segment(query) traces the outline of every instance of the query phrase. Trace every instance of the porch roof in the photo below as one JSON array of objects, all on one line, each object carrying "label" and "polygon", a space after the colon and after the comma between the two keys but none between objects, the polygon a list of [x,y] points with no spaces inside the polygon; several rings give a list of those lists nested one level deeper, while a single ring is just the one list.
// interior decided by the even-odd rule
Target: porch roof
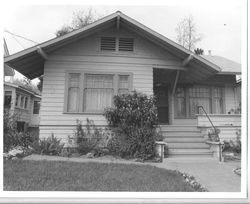
[{"label": "porch roof", "polygon": [[4,58],[4,63],[12,67],[30,79],[33,79],[43,74],[44,64],[45,60],[49,59],[48,55],[53,51],[61,47],[85,37],[103,29],[111,27],[116,25],[119,20],[120,25],[121,24],[131,29],[151,41],[160,46],[179,57],[182,60],[188,59],[189,56],[192,56],[192,61],[188,64],[190,73],[196,75],[197,72],[197,78],[207,77],[217,73],[221,71],[220,66],[200,56],[196,55],[182,46],[174,42],[169,39],[145,26],[131,18],[125,15],[119,11],[116,12],[80,29],[71,32],[60,37],[54,38],[50,40],[33,47],[24,50]]},{"label": "porch roof", "polygon": [[218,73],[220,74],[233,74],[240,75],[241,73],[241,64],[236,62],[220,56],[212,55],[202,55],[202,57],[210,61],[215,64],[221,68],[221,72]]}]

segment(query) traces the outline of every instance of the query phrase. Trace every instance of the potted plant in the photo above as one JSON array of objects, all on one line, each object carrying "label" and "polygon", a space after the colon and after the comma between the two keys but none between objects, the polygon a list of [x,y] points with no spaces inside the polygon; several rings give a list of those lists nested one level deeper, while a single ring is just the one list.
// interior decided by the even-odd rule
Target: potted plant
[{"label": "potted plant", "polygon": [[214,127],[214,128],[209,129],[208,133],[208,137],[210,141],[217,142],[218,142],[220,141],[219,136],[220,130],[219,129]]}]

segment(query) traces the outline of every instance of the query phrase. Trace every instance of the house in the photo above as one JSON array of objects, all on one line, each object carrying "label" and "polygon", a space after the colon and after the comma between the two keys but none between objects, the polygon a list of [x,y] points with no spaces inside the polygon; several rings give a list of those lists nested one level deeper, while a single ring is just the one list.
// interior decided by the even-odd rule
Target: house
[{"label": "house", "polygon": [[43,74],[44,76],[40,117],[40,137],[44,138],[49,136],[53,133],[64,141],[73,133],[77,119],[84,121],[88,118],[93,120],[97,126],[107,126],[103,113],[104,108],[112,105],[112,96],[119,93],[135,90],[151,95],[155,94],[158,99],[157,106],[161,129],[169,145],[170,155],[189,155],[212,156],[209,146],[205,143],[204,134],[212,126],[204,111],[206,112],[215,126],[222,129],[221,139],[234,138],[236,129],[241,127],[240,114],[227,114],[236,107],[234,88],[236,84],[236,75],[241,73],[240,66],[232,67],[225,67],[205,57],[196,55],[183,47],[118,11],[91,24],[60,37],[50,40],[12,55],[5,58],[5,63],[16,69],[27,77],[33,79]]},{"label": "house", "polygon": [[4,82],[4,110],[10,111],[10,112],[15,114],[17,118],[17,127],[19,131],[24,131],[28,128],[35,129],[37,129],[39,125],[40,115],[39,117],[40,106],[41,96],[36,93],[25,88],[19,85],[13,84],[15,83]]},{"label": "house", "polygon": [[[32,129],[32,131],[36,131],[36,129],[38,129],[40,117],[39,119],[39,113],[41,97],[40,95],[33,91],[28,89],[28,88],[13,81],[14,71],[11,67],[6,64],[4,64],[4,77],[8,76],[13,78],[9,81],[4,80],[4,111],[8,111],[12,114],[16,114],[15,115],[17,119],[17,127],[19,131],[24,131],[28,128]],[[5,57],[9,56],[9,52],[5,40],[4,41],[4,57]]]}]

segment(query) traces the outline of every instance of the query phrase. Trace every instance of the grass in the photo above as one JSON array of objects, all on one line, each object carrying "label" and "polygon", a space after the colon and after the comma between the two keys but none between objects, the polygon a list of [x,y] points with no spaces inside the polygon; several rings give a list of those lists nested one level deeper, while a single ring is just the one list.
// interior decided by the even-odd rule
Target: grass
[{"label": "grass", "polygon": [[167,170],[147,165],[123,164],[88,163],[85,163],[41,161],[10,160],[4,162],[4,190],[7,191],[146,191],[159,192],[165,191],[180,192],[195,191],[192,187],[185,182],[182,176],[170,170]]}]

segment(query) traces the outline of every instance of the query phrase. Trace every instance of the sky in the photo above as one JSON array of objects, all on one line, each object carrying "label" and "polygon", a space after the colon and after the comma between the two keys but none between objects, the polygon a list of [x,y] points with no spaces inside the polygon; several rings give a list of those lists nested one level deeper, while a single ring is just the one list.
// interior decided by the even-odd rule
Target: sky
[{"label": "sky", "polygon": [[[208,54],[208,50],[211,50],[212,54],[222,56],[240,63],[241,61],[241,40],[242,10],[244,7],[244,1],[225,1],[221,0],[213,1],[200,0],[201,3],[197,7],[197,1],[188,0],[183,4],[175,4],[174,1],[165,1],[170,3],[168,4],[155,3],[135,4],[128,0],[132,4],[122,5],[109,4],[105,5],[96,4],[77,5],[59,4],[53,5],[49,4],[35,5],[27,4],[23,5],[17,4],[4,4],[3,35],[7,43],[10,54],[14,53],[34,45],[35,44],[17,37],[13,38],[7,31],[20,35],[39,43],[43,42],[55,37],[55,32],[62,26],[66,24],[70,24],[74,12],[81,10],[87,10],[91,8],[99,15],[105,16],[119,10],[125,14],[172,40],[176,42],[176,33],[175,28],[180,21],[187,16],[192,15],[196,25],[197,33],[203,36],[201,41],[195,46],[201,48],[206,52],[203,54]],[[216,1],[217,6],[213,6]]]}]

